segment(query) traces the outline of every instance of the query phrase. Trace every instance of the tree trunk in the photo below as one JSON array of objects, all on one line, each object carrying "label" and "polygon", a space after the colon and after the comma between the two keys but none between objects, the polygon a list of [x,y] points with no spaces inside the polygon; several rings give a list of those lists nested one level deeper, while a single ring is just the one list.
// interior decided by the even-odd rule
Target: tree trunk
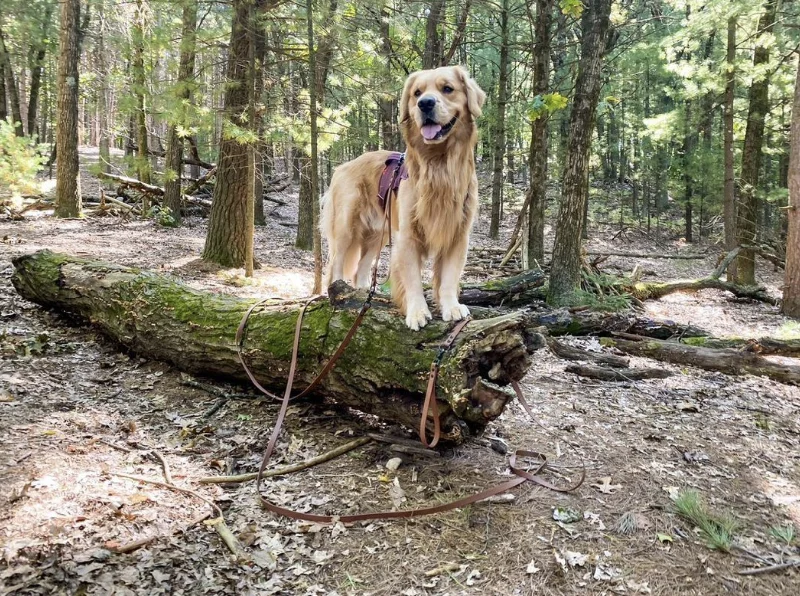
[{"label": "tree trunk", "polygon": [[[0,55],[0,121],[6,121],[8,114],[8,109],[6,97],[5,68],[3,57]],[[2,52],[1,47],[0,52]]]},{"label": "tree trunk", "polygon": [[[761,165],[766,113],[769,109],[769,75],[764,73],[752,81],[749,93],[749,105],[744,145],[742,156],[740,198],[737,214],[737,241],[740,246],[755,244],[757,235],[757,218],[759,201],[757,195]],[[768,64],[770,53],[770,45],[765,38],[773,32],[778,0],[767,0],[765,10],[758,23],[758,35],[753,62],[754,69],[758,70],[760,66]],[[736,265],[736,282],[740,284],[755,285],[755,256],[753,250],[745,248],[740,252]]]},{"label": "tree trunk", "polygon": [[494,239],[498,238],[502,207],[503,193],[503,178],[504,154],[506,146],[505,137],[505,114],[507,99],[508,75],[508,0],[503,0],[500,15],[500,34],[501,38],[496,123],[494,134],[493,169],[493,176],[491,206],[490,237]]},{"label": "tree trunk", "polygon": [[786,264],[782,311],[789,316],[800,318],[800,61],[799,61],[795,88],[791,123],[790,156],[790,163],[788,173],[789,198],[788,221],[788,235],[786,249]]},{"label": "tree trunk", "polygon": [[431,69],[441,65],[443,57],[442,39],[439,30],[439,24],[444,20],[446,9],[446,0],[431,0],[426,26],[426,41],[423,54],[423,69]]},{"label": "tree trunk", "polygon": [[110,141],[108,108],[107,104],[109,88],[109,74],[107,70],[105,40],[107,24],[105,17],[105,0],[101,0],[98,4],[98,24],[97,39],[95,47],[96,51],[96,60],[98,72],[97,98],[99,149],[100,164],[102,172],[110,173]]},{"label": "tree trunk", "polygon": [[[315,50],[313,39],[309,39],[309,102],[314,104],[309,111],[309,121],[311,130],[310,143],[312,156],[301,155],[298,162],[301,174],[300,185],[298,224],[296,239],[296,247],[307,250],[316,249],[316,235],[318,231],[319,189],[318,156],[312,154],[317,151],[317,106],[324,105],[325,87],[334,48],[334,29],[330,28],[320,39]],[[329,21],[336,12],[337,0],[331,0],[324,15]],[[313,35],[313,22],[307,32],[308,35]]]},{"label": "tree trunk", "polygon": [[311,161],[309,157],[305,155],[301,155],[299,161],[301,174],[300,175],[299,203],[298,208],[298,224],[295,243],[295,247],[305,250],[313,250],[313,245],[314,207],[315,203],[311,181]]},{"label": "tree trunk", "polygon": [[[88,319],[107,335],[140,355],[165,361],[190,373],[246,380],[235,347],[236,328],[252,301],[227,296],[198,292],[166,276],[44,251],[14,259],[13,285],[22,296],[39,304]],[[418,427],[420,408],[427,384],[428,370],[453,325],[435,319],[419,332],[410,331],[389,301],[376,298],[351,344],[315,393],[410,428]],[[513,394],[507,385],[525,375],[530,363],[523,318],[518,313],[495,318],[473,321],[462,331],[442,361],[437,387],[444,437],[458,443],[471,434],[480,432],[488,422],[500,415]],[[367,295],[338,282],[330,289],[331,301],[321,299],[308,307],[303,324],[296,375],[298,390],[307,385],[341,343]],[[286,382],[298,306],[298,302],[282,302],[256,310],[249,319],[244,351],[247,362],[262,384],[279,393]]]},{"label": "tree trunk", "polygon": [[178,79],[176,83],[175,97],[180,108],[178,110],[179,115],[170,126],[168,131],[165,169],[170,175],[166,178],[164,188],[164,206],[169,209],[176,226],[181,224],[181,178],[183,171],[182,157],[184,141],[178,133],[178,126],[186,123],[185,111],[191,97],[194,76],[197,18],[197,0],[184,0],[182,19],[183,20]]},{"label": "tree trunk", "polygon": [[[131,30],[132,56],[132,90],[135,100],[135,113],[137,152],[137,167],[139,180],[147,184],[151,183],[149,156],[148,146],[149,142],[146,121],[146,104],[145,97],[147,93],[144,60],[144,29],[146,20],[147,0],[136,0],[136,10]],[[149,208],[149,200],[145,197],[143,201],[143,213],[147,212]]]},{"label": "tree trunk", "polygon": [[603,57],[607,49],[610,23],[609,19],[611,0],[588,0],[582,16],[581,56],[578,68],[575,95],[571,112],[567,158],[564,170],[562,195],[557,222],[548,299],[552,304],[558,304],[569,300],[579,286],[580,280],[580,260],[581,234],[588,197],[589,156],[597,104],[601,87],[601,70]]},{"label": "tree trunk", "polygon": [[[223,133],[220,144],[216,183],[205,246],[202,259],[227,267],[244,267],[246,259],[246,237],[249,231],[245,229],[248,187],[247,179],[248,163],[247,145],[228,134]],[[234,0],[232,28],[227,67],[224,107],[226,121],[223,126],[226,130],[232,126],[244,128],[247,124],[243,117],[248,101],[247,77],[249,48],[248,29],[249,3],[245,0]]]},{"label": "tree trunk", "polygon": [[56,148],[57,156],[57,172],[55,216],[64,218],[81,216],[82,205],[79,166],[78,143],[78,114],[79,80],[78,65],[80,54],[80,0],[63,0],[61,4],[61,17],[57,81],[58,107]]},{"label": "tree trunk", "polygon": [[16,135],[21,137],[25,135],[23,124],[23,119],[21,113],[21,107],[18,87],[9,54],[5,45],[4,33],[0,29],[0,59],[3,63],[5,76],[5,85],[10,104],[12,117]]},{"label": "tree trunk", "polygon": [[[725,75],[726,84],[725,89],[723,118],[724,134],[723,142],[724,160],[723,216],[725,243],[726,250],[731,251],[736,247],[736,201],[735,197],[734,144],[734,110],[736,35],[737,20],[734,16],[728,20],[727,39],[727,47]],[[727,278],[732,283],[736,278],[735,262],[728,267]]]},{"label": "tree trunk", "polygon": [[[528,229],[528,266],[538,263],[541,267],[544,263],[544,223],[546,204],[547,169],[548,153],[548,127],[549,117],[545,112],[532,121],[529,161],[530,175]],[[551,41],[550,40],[552,17],[555,0],[537,0],[537,9],[535,30],[534,77],[533,93],[540,98],[547,93],[549,86]]]}]

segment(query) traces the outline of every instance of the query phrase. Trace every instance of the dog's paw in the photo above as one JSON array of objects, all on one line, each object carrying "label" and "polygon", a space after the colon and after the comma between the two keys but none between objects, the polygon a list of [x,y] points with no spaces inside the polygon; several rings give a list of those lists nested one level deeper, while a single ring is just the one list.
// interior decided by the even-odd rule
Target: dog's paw
[{"label": "dog's paw", "polygon": [[416,307],[409,307],[406,316],[406,324],[412,331],[417,331],[427,324],[428,320],[432,319],[432,315],[429,309],[425,303],[424,303]]},{"label": "dog's paw", "polygon": [[456,303],[451,306],[442,306],[442,321],[456,321],[468,317],[470,313],[469,309],[464,304]]}]

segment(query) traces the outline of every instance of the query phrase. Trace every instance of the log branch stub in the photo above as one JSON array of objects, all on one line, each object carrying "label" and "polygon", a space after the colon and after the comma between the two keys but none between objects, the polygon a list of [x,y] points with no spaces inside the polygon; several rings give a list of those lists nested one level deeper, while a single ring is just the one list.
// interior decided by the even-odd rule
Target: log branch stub
[{"label": "log branch stub", "polygon": [[[191,374],[247,380],[236,355],[235,334],[241,318],[254,301],[193,290],[170,276],[44,251],[15,258],[12,282],[20,295],[38,304],[90,320],[109,337],[144,357],[165,361]],[[411,428],[417,428],[430,366],[453,325],[436,319],[418,332],[410,331],[386,298],[376,297],[361,326],[335,368],[319,386],[319,393],[337,402]],[[480,433],[487,423],[498,416],[514,394],[507,385],[522,378],[530,365],[529,351],[537,346],[525,329],[525,318],[518,312],[472,322],[462,331],[442,361],[437,385],[444,438],[458,443],[470,434]],[[330,288],[331,300],[321,300],[310,305],[304,318],[295,384],[298,391],[307,385],[341,343],[367,295],[338,282]],[[279,393],[286,383],[299,302],[278,302],[257,308],[250,317],[243,351],[249,365],[262,384]]]}]

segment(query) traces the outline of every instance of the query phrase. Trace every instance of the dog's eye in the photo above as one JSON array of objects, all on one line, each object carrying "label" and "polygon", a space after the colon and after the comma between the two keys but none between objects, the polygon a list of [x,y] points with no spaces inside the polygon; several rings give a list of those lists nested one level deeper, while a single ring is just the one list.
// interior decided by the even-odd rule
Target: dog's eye
[{"label": "dog's eye", "polygon": [[416,97],[420,97],[422,93],[421,90],[417,89],[414,93],[415,98]]},{"label": "dog's eye", "polygon": [[447,85],[446,84],[443,88],[443,93],[448,94],[452,93],[454,90],[451,86]]}]

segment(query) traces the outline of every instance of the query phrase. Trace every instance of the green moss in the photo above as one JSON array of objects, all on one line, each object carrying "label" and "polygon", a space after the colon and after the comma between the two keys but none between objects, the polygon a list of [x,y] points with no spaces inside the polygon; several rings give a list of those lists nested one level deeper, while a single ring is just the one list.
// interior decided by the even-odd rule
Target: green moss
[{"label": "green moss", "polygon": [[681,343],[692,346],[699,347],[705,346],[709,338],[704,336],[698,337],[685,337],[681,339]]}]

